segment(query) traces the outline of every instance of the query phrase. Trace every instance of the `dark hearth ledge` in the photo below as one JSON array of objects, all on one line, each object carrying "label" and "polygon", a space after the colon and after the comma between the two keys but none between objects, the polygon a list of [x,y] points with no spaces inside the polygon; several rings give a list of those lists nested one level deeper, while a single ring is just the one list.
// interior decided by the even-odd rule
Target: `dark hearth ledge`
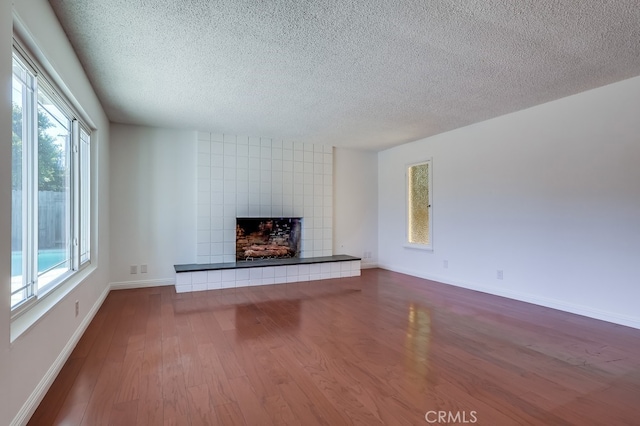
[{"label": "dark hearth ledge", "polygon": [[269,259],[250,261],[244,261],[225,263],[201,264],[188,264],[174,265],[175,273],[219,270],[248,268],[278,266],[299,265],[350,261],[358,261],[362,258],[346,255],[334,255],[331,256],[304,258]]}]

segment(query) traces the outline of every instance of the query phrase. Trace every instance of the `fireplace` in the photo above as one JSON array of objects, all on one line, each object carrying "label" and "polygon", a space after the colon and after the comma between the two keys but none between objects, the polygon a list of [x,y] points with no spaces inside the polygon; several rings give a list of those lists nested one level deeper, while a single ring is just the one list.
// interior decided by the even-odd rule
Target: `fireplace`
[{"label": "fireplace", "polygon": [[299,257],[302,225],[302,218],[236,218],[236,261],[247,261],[265,259],[292,258]]}]

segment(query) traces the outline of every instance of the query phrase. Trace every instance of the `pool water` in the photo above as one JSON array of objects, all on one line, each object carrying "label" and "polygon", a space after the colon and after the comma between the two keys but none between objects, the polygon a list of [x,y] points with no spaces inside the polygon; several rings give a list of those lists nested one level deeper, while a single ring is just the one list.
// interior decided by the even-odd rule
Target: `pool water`
[{"label": "pool water", "polygon": [[[47,250],[40,250],[38,253],[38,271],[40,272],[45,271],[55,265],[65,260],[67,253],[66,249],[51,249]],[[11,261],[11,276],[18,276],[22,275],[22,252],[12,252]]]}]

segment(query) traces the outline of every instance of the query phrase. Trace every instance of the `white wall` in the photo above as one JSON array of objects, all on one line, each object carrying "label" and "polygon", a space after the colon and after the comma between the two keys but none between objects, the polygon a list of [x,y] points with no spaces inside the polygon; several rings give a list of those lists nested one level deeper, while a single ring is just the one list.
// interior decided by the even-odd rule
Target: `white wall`
[{"label": "white wall", "polygon": [[[372,253],[372,259],[363,259],[365,267],[374,265],[377,246],[377,190],[377,155],[372,152],[337,149],[333,155],[333,147],[296,144],[269,139],[112,124],[111,129],[111,159],[113,166],[111,177],[111,284],[117,287],[134,287],[172,284],[174,280],[173,264],[202,263],[233,261],[235,250],[235,215],[247,216],[298,215],[305,217],[307,241],[303,241],[308,256],[332,255],[336,238],[335,253],[362,256],[366,250]],[[147,274],[130,275],[130,266],[148,265]],[[229,223],[226,245],[230,247],[225,259],[224,221]],[[251,159],[259,160],[261,166],[249,168]],[[333,170],[336,174],[335,207],[333,193]],[[265,180],[262,168],[269,171],[271,180]],[[224,227],[216,224],[220,218]]]},{"label": "white wall", "polygon": [[0,424],[8,424],[16,414],[11,412],[9,398],[11,392],[9,379],[11,370],[10,359],[10,294],[11,224],[11,124],[11,35],[12,28],[10,0],[0,0],[0,288],[4,289],[0,293]]},{"label": "white wall", "polygon": [[[379,155],[379,263],[385,268],[540,304],[640,328],[640,313],[637,303],[640,298],[640,184],[640,119],[640,77],[638,77],[378,153]],[[433,253],[403,248],[405,220],[405,164],[433,156]],[[497,280],[497,270],[504,270],[504,280]],[[448,259],[448,270],[442,265]]]},{"label": "white wall", "polygon": [[[108,281],[109,255],[108,179],[109,167],[108,147],[109,143],[109,124],[82,68],[47,2],[43,0],[15,0],[13,9],[18,23],[26,27],[28,38],[35,42],[50,65],[54,67],[59,77],[82,106],[88,119],[98,129],[92,136],[92,171],[95,179],[93,189],[93,234],[94,248],[91,267],[82,282],[73,281],[41,300],[37,307],[12,324],[10,320],[9,294],[10,268],[8,263],[10,248],[10,204],[8,200],[11,184],[10,123],[11,39],[12,27],[10,1],[2,0],[0,10],[0,110],[1,129],[0,138],[0,198],[7,202],[0,202],[0,257],[2,264],[0,271],[0,285],[3,289],[0,301],[0,424],[18,424],[26,422],[44,394],[106,293]],[[45,305],[51,306],[45,316],[35,323],[33,313]],[[11,343],[9,335],[29,323],[33,323]],[[81,305],[79,317],[74,316],[74,303],[77,299]]]},{"label": "white wall", "polygon": [[197,263],[211,263],[234,262],[236,253],[235,239],[236,217],[302,217],[301,257],[332,256],[333,202],[333,159],[331,146],[305,144],[275,139],[200,132],[198,138],[198,176]]},{"label": "white wall", "polygon": [[335,201],[334,212],[334,253],[362,257],[362,268],[375,267],[377,263],[378,237],[378,193],[377,188],[378,182],[378,161],[376,152],[341,148],[335,148],[334,155],[334,197]]},{"label": "white wall", "polygon": [[[196,246],[196,132],[116,124],[111,125],[111,155],[112,163],[111,186],[111,283],[117,287],[134,287],[173,284],[175,279],[174,264],[194,263]],[[129,272],[132,265],[138,266],[138,273],[134,275]],[[147,273],[140,273],[140,267],[147,264]]]}]

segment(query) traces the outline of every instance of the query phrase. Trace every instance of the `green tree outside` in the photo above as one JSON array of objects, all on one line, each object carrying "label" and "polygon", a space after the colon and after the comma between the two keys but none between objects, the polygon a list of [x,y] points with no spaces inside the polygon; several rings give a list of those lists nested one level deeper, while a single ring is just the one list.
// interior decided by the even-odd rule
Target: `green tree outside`
[{"label": "green tree outside", "polygon": [[[47,134],[46,130],[54,126],[44,112],[38,107],[38,191],[50,191],[61,192],[65,191],[66,181],[65,171],[62,160],[64,153],[61,147],[55,143],[55,138]],[[22,189],[22,153],[23,149],[22,136],[22,108],[14,102],[12,112],[12,190],[18,190]]]}]

